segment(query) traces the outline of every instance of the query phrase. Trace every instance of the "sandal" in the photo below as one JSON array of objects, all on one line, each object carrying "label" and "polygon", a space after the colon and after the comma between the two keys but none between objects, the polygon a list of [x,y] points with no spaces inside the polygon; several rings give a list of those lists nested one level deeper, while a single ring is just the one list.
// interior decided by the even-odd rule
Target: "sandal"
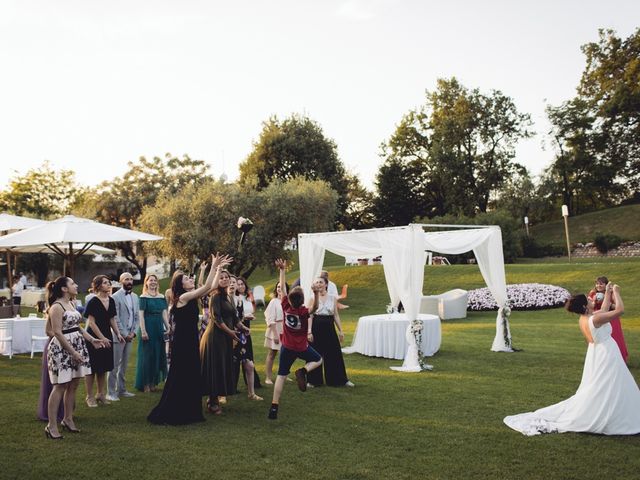
[{"label": "sandal", "polygon": [[264,400],[263,397],[258,396],[258,395],[254,393],[250,395],[248,395],[248,399],[250,400],[257,401],[262,401]]}]

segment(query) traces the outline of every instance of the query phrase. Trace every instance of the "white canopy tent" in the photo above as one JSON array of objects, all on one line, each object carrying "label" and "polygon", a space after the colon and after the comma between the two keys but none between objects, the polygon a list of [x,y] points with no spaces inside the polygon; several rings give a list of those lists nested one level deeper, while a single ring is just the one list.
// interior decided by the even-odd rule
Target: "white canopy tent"
[{"label": "white canopy tent", "polygon": [[[506,286],[501,231],[498,226],[470,226],[411,224],[403,227],[306,234],[298,235],[301,285],[309,293],[313,279],[320,274],[326,249],[341,256],[368,257],[382,256],[385,277],[392,304],[402,302],[408,319],[416,319],[423,286],[425,250],[448,254],[458,254],[473,251],[483,277],[499,307],[496,323],[496,332],[491,350],[496,351],[513,352],[509,330]],[[402,370],[415,372],[418,362],[416,345],[410,345]],[[454,231],[425,232],[423,227],[458,228]]]}]

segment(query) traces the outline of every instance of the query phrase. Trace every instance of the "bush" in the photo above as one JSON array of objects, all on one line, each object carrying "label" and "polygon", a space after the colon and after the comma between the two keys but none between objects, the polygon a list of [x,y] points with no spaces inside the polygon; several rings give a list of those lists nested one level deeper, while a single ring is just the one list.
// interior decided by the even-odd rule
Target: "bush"
[{"label": "bush", "polygon": [[566,251],[565,247],[558,246],[550,244],[540,244],[533,238],[524,236],[522,239],[523,256],[529,258],[538,258],[558,256],[562,256],[566,255]]},{"label": "bush", "polygon": [[620,246],[624,240],[620,237],[616,235],[612,234],[607,234],[597,233],[594,239],[594,243],[598,251],[603,254],[608,252],[609,250],[614,249]]},{"label": "bush", "polygon": [[[550,308],[555,308],[563,306],[570,297],[570,293],[565,289],[561,287],[553,285],[533,283],[517,284],[507,285],[507,294],[510,307],[513,310],[534,310]],[[468,293],[468,310],[480,311],[493,310],[497,310],[498,307],[489,289],[485,287],[480,289],[470,290]]]}]

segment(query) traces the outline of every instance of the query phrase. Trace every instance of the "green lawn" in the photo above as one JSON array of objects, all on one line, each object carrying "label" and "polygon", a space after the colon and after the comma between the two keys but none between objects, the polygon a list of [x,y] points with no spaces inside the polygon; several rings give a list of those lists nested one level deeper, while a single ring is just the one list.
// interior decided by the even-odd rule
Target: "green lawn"
[{"label": "green lawn", "polygon": [[[109,406],[89,410],[82,401],[84,388],[78,395],[77,423],[84,432],[57,442],[45,440],[43,426],[35,417],[41,358],[31,360],[28,355],[0,358],[1,478],[47,478],[69,474],[81,478],[287,478],[372,479],[382,478],[479,479],[526,478],[539,479],[638,478],[640,467],[640,437],[609,437],[579,434],[556,434],[529,438],[512,431],[502,424],[502,417],[555,403],[573,394],[579,382],[586,348],[574,317],[559,309],[512,313],[512,331],[515,345],[524,351],[512,354],[490,352],[495,329],[495,313],[471,313],[467,319],[444,322],[441,351],[429,360],[435,371],[416,374],[396,373],[387,368],[402,362],[354,355],[345,356],[350,379],[357,385],[354,389],[317,388],[301,394],[292,383],[286,385],[277,422],[266,420],[270,388],[263,388],[264,404],[249,403],[244,395],[231,397],[222,417],[208,417],[204,424],[180,427],[157,427],[144,420],[160,394],[141,394]],[[587,290],[597,275],[605,274],[621,285],[627,308],[623,326],[630,352],[630,369],[640,379],[640,301],[635,294],[640,278],[640,260],[611,263],[555,263],[506,265],[508,283],[537,282],[559,284],[573,291]],[[348,309],[343,314],[349,343],[360,315],[383,311],[388,301],[381,267],[346,267],[336,258],[330,273],[336,284],[349,283]],[[476,265],[426,267],[424,293],[434,293],[457,287],[470,288],[485,286]],[[258,321],[254,332],[258,370],[263,373],[262,325]],[[128,378],[131,385],[135,372],[135,358],[131,360]],[[258,283],[274,283],[265,273]]]},{"label": "green lawn", "polygon": [[[571,244],[593,242],[596,233],[614,234],[626,240],[640,240],[640,204],[635,204],[603,210],[568,218],[570,237]],[[559,220],[552,222],[530,226],[530,232],[532,237],[541,244],[551,244],[561,246],[566,246],[564,222],[559,213]]]}]

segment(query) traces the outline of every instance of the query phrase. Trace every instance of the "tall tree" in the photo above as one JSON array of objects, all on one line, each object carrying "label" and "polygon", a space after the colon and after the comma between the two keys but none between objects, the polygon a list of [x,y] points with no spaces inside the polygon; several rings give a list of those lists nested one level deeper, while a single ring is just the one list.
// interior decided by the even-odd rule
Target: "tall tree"
[{"label": "tall tree", "polygon": [[599,41],[581,46],[587,61],[575,97],[555,107],[550,105],[546,111],[553,128],[548,132],[556,149],[556,158],[544,174],[549,187],[555,181],[558,187],[554,193],[548,189],[549,194],[562,196],[562,202],[570,207],[571,212],[575,214],[617,204],[623,199],[635,195],[640,197],[640,96],[640,28],[627,39],[619,39],[612,30],[599,30]]},{"label": "tall tree", "polygon": [[[403,215],[397,219],[403,223],[409,216],[429,217],[451,213],[471,215],[486,211],[492,198],[504,184],[506,178],[523,168],[515,162],[515,148],[518,141],[531,135],[527,128],[531,125],[530,115],[519,112],[511,98],[496,89],[485,95],[477,89],[469,90],[455,78],[438,80],[436,89],[432,92],[427,91],[425,105],[405,115],[388,142],[383,145],[383,156],[386,160],[378,175],[378,184],[383,185],[382,178],[386,176],[400,174],[401,178],[387,180],[397,183],[407,206]],[[381,203],[382,199],[380,188],[378,193]]]},{"label": "tall tree", "polygon": [[[202,160],[193,160],[187,155],[177,157],[168,153],[163,157],[156,157],[149,159],[142,157],[136,162],[129,162],[125,174],[110,181],[104,182],[95,189],[85,195],[82,206],[78,210],[85,215],[102,222],[126,228],[139,229],[139,219],[145,206],[153,205],[160,195],[173,196],[188,186],[202,184],[212,178],[208,173],[208,165]],[[123,255],[145,276],[147,256],[140,243],[124,242],[117,245],[122,251]]]},{"label": "tall tree", "polygon": [[338,202],[339,222],[344,223],[343,212],[347,209],[348,182],[346,170],[339,158],[335,142],[325,136],[321,126],[307,116],[295,114],[281,121],[275,115],[263,123],[263,128],[258,141],[253,143],[253,150],[240,165],[240,184],[253,185],[260,189],[266,188],[271,182],[277,179],[284,181],[300,176],[310,180],[325,180],[338,194]]}]

